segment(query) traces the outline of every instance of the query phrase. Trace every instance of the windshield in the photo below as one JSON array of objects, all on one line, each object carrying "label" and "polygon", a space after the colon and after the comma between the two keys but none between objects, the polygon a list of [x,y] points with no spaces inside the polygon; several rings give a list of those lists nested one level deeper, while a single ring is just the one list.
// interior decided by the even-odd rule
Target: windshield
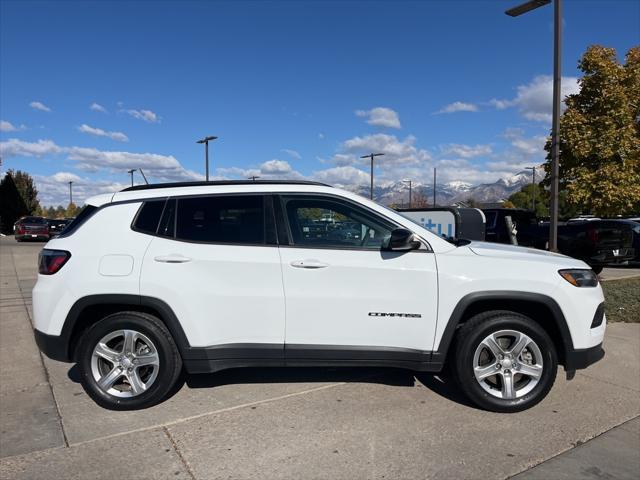
[{"label": "windshield", "polygon": [[40,224],[45,224],[47,223],[46,219],[45,219],[41,217],[26,217],[21,220],[21,223]]}]

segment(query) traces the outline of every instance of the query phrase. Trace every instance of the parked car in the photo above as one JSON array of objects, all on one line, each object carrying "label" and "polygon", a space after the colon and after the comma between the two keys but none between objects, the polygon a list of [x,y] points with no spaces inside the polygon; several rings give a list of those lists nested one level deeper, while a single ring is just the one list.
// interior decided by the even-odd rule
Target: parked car
[{"label": "parked car", "polygon": [[14,225],[14,236],[17,242],[28,240],[49,240],[50,236],[49,229],[49,225],[45,218],[36,216],[27,216],[19,219]]},{"label": "parked car", "polygon": [[511,237],[507,227],[506,216],[510,217],[515,228],[518,244],[537,248],[546,249],[546,238],[542,238],[538,228],[539,224],[534,213],[528,210],[520,209],[495,208],[493,209],[482,209],[486,219],[485,232],[485,237],[486,241],[491,242],[511,244]]},{"label": "parked car", "polygon": [[73,219],[46,219],[49,226],[50,237],[54,237],[60,234]]},{"label": "parked car", "polygon": [[[33,291],[35,337],[39,348],[52,359],[77,363],[82,384],[88,395],[103,407],[122,410],[147,407],[162,400],[171,390],[184,367],[187,373],[205,373],[246,366],[383,366],[438,373],[448,364],[463,392],[480,407],[499,412],[515,412],[534,406],[549,393],[561,363],[569,376],[604,357],[602,345],[605,330],[604,299],[596,274],[582,261],[556,254],[507,245],[444,239],[402,215],[355,194],[312,182],[229,181],[139,186],[90,198],[78,217],[40,253],[38,281]],[[305,230],[315,219],[333,218],[336,229],[311,235]]]},{"label": "parked car", "polygon": [[[605,265],[623,264],[633,259],[636,253],[633,247],[634,235],[632,227],[633,223],[621,220],[603,220],[590,218],[558,226],[558,249],[560,253],[582,260],[591,266],[596,273],[600,273]],[[500,243],[511,243],[504,217],[511,216],[517,231],[516,238],[519,245],[548,250],[549,223],[538,223],[533,213],[528,211],[511,209],[488,209],[483,210],[487,219],[487,241],[494,241]]]}]

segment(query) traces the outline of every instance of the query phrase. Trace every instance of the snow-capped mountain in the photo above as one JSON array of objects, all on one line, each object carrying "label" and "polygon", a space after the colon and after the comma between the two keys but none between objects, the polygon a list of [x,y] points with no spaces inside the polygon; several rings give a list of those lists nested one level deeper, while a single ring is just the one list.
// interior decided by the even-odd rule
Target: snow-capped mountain
[{"label": "snow-capped mountain", "polygon": [[[449,205],[456,202],[472,199],[481,202],[496,202],[507,198],[514,193],[518,192],[521,188],[531,182],[531,173],[525,170],[509,177],[500,178],[496,182],[476,185],[458,180],[436,185],[436,201],[438,205]],[[409,204],[409,184],[399,181],[374,186],[374,197],[377,202],[387,205],[394,204]],[[414,182],[411,187],[414,201],[421,196],[431,205],[433,201],[433,185]],[[369,185],[360,185],[348,189],[364,196],[369,197]],[[537,181],[542,180],[538,176]]]}]

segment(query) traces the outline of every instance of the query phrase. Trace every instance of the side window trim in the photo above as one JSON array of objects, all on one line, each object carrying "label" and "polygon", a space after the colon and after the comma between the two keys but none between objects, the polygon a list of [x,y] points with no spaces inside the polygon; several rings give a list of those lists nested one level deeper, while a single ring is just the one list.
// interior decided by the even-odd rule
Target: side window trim
[{"label": "side window trim", "polygon": [[[288,238],[288,243],[280,242],[281,247],[309,249],[338,250],[363,251],[374,252],[380,250],[370,248],[354,246],[320,245],[296,245],[293,240],[293,236],[291,232],[291,226],[286,212],[285,197],[298,197],[317,198],[344,204],[351,208],[359,209],[363,210],[381,224],[388,225],[390,229],[403,228],[401,225],[371,209],[349,199],[335,195],[323,193],[307,192],[284,192],[276,196],[280,205],[280,211],[277,219],[284,224]],[[279,238],[280,241],[280,230],[278,230]]]}]

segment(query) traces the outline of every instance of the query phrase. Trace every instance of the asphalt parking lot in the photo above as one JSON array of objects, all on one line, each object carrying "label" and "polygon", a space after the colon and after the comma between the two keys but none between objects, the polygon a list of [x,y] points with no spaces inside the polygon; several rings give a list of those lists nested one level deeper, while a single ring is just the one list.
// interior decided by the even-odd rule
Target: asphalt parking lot
[{"label": "asphalt parking lot", "polygon": [[182,387],[166,402],[141,412],[114,412],[100,408],[82,391],[74,366],[53,361],[39,355],[31,331],[31,291],[36,279],[36,257],[43,243],[18,244],[9,236],[0,240],[0,478],[152,478],[191,479],[228,478],[465,478],[502,479],[522,473],[523,478],[633,478],[640,469],[640,340],[640,324],[609,324],[605,342],[606,358],[568,382],[560,369],[553,390],[542,403],[528,411],[510,415],[490,413],[471,407],[452,386],[432,376],[391,369],[238,369],[211,375],[188,377]]}]

